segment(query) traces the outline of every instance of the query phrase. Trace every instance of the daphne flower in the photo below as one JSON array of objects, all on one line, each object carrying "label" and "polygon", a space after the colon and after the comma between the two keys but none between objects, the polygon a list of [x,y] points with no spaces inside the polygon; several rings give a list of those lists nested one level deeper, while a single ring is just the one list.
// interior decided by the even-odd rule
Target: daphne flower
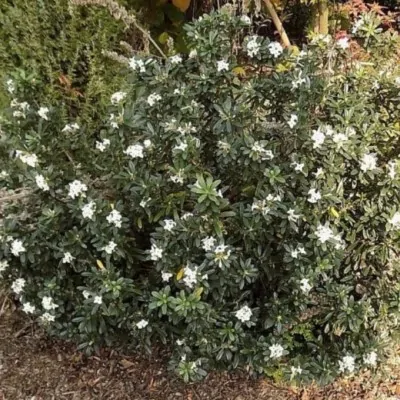
[{"label": "daphne flower", "polygon": [[290,118],[287,123],[290,128],[293,129],[296,125],[298,122],[298,116],[294,114],[292,114],[291,113]]},{"label": "daphne flower", "polygon": [[345,49],[349,48],[350,44],[349,43],[349,38],[345,37],[338,39],[336,43],[338,47],[344,50]]},{"label": "daphne flower", "polygon": [[7,171],[3,170],[1,171],[0,172],[0,180],[5,180],[9,175],[9,173]]},{"label": "daphne flower", "polygon": [[87,185],[78,180],[76,180],[69,184],[69,191],[68,196],[74,199],[80,195],[85,196],[85,192],[88,190]]},{"label": "daphne flower", "polygon": [[179,145],[175,146],[174,149],[175,151],[179,150],[185,152],[188,146],[187,142],[185,141],[181,141],[180,140]]},{"label": "daphne flower", "polygon": [[49,186],[46,181],[43,175],[39,174],[35,177],[36,184],[38,187],[40,189],[44,191],[49,191]]},{"label": "daphne flower", "polygon": [[217,240],[213,237],[209,236],[201,240],[202,244],[202,248],[206,251],[210,251],[214,248],[216,241]]},{"label": "daphne flower", "polygon": [[127,94],[126,92],[118,91],[120,92],[115,92],[111,97],[111,103],[113,104],[117,104],[119,103],[126,98]]},{"label": "daphne flower", "polygon": [[114,225],[118,228],[120,228],[122,225],[122,217],[119,211],[114,209],[111,212],[106,218],[109,223]]},{"label": "daphne flower", "polygon": [[217,68],[218,72],[227,71],[229,71],[229,63],[227,61],[223,60],[217,62]]},{"label": "daphne flower", "polygon": [[27,303],[23,303],[22,311],[28,314],[33,314],[35,311],[35,306],[34,306],[29,302],[25,302]]},{"label": "daphne flower", "polygon": [[147,140],[144,140],[143,144],[145,148],[150,148],[152,145],[152,143],[150,139],[145,139]]},{"label": "daphne flower", "polygon": [[311,203],[316,203],[321,199],[321,195],[320,192],[313,188],[311,189],[310,189],[308,193],[309,197],[307,200]]},{"label": "daphne flower", "polygon": [[107,254],[111,255],[114,251],[116,249],[117,245],[114,241],[110,241],[106,246],[102,248]]},{"label": "daphne flower", "polygon": [[288,220],[293,222],[297,222],[297,221],[300,217],[300,215],[295,213],[295,211],[294,209],[290,209],[287,211],[288,219]]},{"label": "daphne flower", "polygon": [[400,229],[400,212],[396,212],[393,216],[388,222],[392,225],[394,229]]},{"label": "daphne flower", "polygon": [[322,225],[320,224],[317,228],[315,234],[320,242],[323,243],[327,242],[329,240],[333,239],[334,237],[333,231],[330,229],[328,225]]},{"label": "daphne flower", "polygon": [[147,99],[147,103],[151,106],[153,106],[163,98],[158,94],[153,94],[155,93],[151,94],[150,94]]},{"label": "daphne flower", "polygon": [[11,252],[14,256],[18,257],[20,254],[25,252],[26,250],[24,246],[22,241],[18,239],[15,239],[11,244]]},{"label": "daphne flower", "polygon": [[371,352],[365,355],[364,354],[363,360],[365,364],[372,366],[376,366],[377,362],[377,354],[375,351],[371,351]]},{"label": "daphne flower", "polygon": [[47,114],[49,113],[49,109],[46,107],[40,107],[39,111],[38,109],[38,114],[42,119],[47,120],[48,120],[48,118]]},{"label": "daphne flower", "polygon": [[183,220],[187,220],[187,219],[192,217],[194,216],[193,213],[187,212],[183,214],[182,217]]},{"label": "daphne flower", "polygon": [[164,282],[168,282],[173,276],[173,274],[172,273],[163,271],[161,275]]},{"label": "daphne flower", "polygon": [[142,199],[140,203],[139,204],[142,208],[146,208],[148,204],[151,200],[151,198],[149,197],[145,199]]},{"label": "daphne flower", "polygon": [[176,222],[170,219],[166,219],[165,221],[164,219],[164,229],[170,232],[176,227]]},{"label": "daphne flower", "polygon": [[96,150],[97,148],[100,152],[104,152],[105,151],[107,147],[109,147],[111,142],[110,141],[109,139],[105,138],[100,141],[96,141]]},{"label": "daphne flower", "polygon": [[129,67],[136,71],[145,72],[146,70],[143,60],[137,59],[134,57],[132,57],[129,61]]},{"label": "daphne flower", "polygon": [[139,321],[136,325],[138,329],[143,329],[148,325],[148,321],[143,319]]},{"label": "daphne flower", "polygon": [[31,167],[36,167],[38,163],[38,159],[36,155],[35,154],[23,153],[18,151],[16,154],[17,157],[24,163]]},{"label": "daphne flower", "polygon": [[179,169],[178,173],[176,175],[172,175],[170,176],[170,180],[175,183],[178,183],[183,184],[184,180],[184,171],[183,169]]},{"label": "daphne flower", "polygon": [[182,63],[183,60],[181,56],[179,55],[175,55],[171,57],[170,56],[169,60],[171,64],[178,64]]},{"label": "daphne flower", "polygon": [[86,299],[88,299],[91,295],[89,291],[85,290],[82,292],[83,297]]},{"label": "daphne flower", "polygon": [[296,376],[302,374],[303,371],[301,367],[296,367],[292,366],[291,369],[291,379],[292,379]]},{"label": "daphne flower", "polygon": [[310,284],[308,279],[304,278],[300,280],[300,288],[303,292],[307,294],[312,288],[312,286]]},{"label": "daphne flower", "polygon": [[110,116],[109,120],[110,122],[111,127],[115,129],[119,127],[119,124],[116,116],[114,115],[116,114],[111,113]]},{"label": "daphne flower", "polygon": [[355,21],[352,27],[351,32],[353,35],[357,33],[358,30],[362,27],[363,23],[364,23],[363,18],[360,18],[356,21]]},{"label": "daphne flower", "polygon": [[247,306],[244,306],[235,313],[236,318],[238,318],[242,323],[250,321],[253,313],[252,314],[252,310],[246,305]]},{"label": "daphne flower", "polygon": [[222,266],[222,262],[228,260],[231,253],[231,251],[229,250],[227,245],[220,245],[214,248],[214,260],[219,263],[218,264],[221,269]]},{"label": "daphne flower", "polygon": [[26,283],[25,279],[21,278],[17,278],[12,284],[11,287],[12,291],[16,294],[21,294],[23,291]]},{"label": "daphne flower", "polygon": [[322,176],[323,176],[324,172],[325,171],[321,168],[318,168],[316,172],[314,174],[315,177],[318,178]]},{"label": "daphne flower", "polygon": [[192,49],[189,54],[189,58],[192,59],[196,58],[198,54],[196,49]]},{"label": "daphne flower", "polygon": [[279,57],[282,54],[283,50],[283,49],[280,43],[276,42],[271,42],[268,46],[268,48],[272,56],[275,58]]},{"label": "daphne flower", "polygon": [[243,23],[247,25],[250,25],[251,23],[251,19],[246,15],[241,15],[240,20]]},{"label": "daphne flower", "polygon": [[299,172],[303,172],[304,164],[304,163],[293,162],[292,165],[293,166],[295,171]]},{"label": "daphne flower", "polygon": [[52,322],[56,321],[55,320],[55,316],[50,314],[50,313],[47,312],[43,314],[40,318],[42,322],[46,324]]},{"label": "daphne flower", "polygon": [[313,142],[313,147],[314,149],[318,148],[324,143],[325,139],[325,134],[319,129],[317,130],[313,130],[313,134],[311,137],[314,143]]},{"label": "daphne flower", "polygon": [[347,355],[348,356],[344,356],[339,362],[339,370],[342,372],[346,372],[346,371],[350,373],[354,372],[355,368],[355,359],[353,356]]},{"label": "daphne flower", "polygon": [[94,297],[93,302],[95,304],[101,305],[103,301],[102,300],[102,296],[98,295]]},{"label": "daphne flower", "polygon": [[92,201],[82,207],[82,214],[83,218],[88,219],[92,219],[96,209],[96,204]]},{"label": "daphne flower", "polygon": [[250,38],[251,39],[247,42],[246,47],[247,53],[249,57],[253,57],[259,54],[261,47],[260,42],[259,44],[257,40],[259,36],[255,35]]},{"label": "daphne flower", "polygon": [[370,171],[368,170],[373,170],[377,168],[377,155],[374,153],[367,153],[369,154],[364,154],[360,162],[360,167],[363,172]]},{"label": "daphne flower", "polygon": [[269,347],[270,353],[270,357],[273,358],[279,358],[283,355],[284,349],[281,345],[277,344],[274,344]]},{"label": "daphne flower", "polygon": [[150,251],[150,256],[151,260],[156,261],[161,259],[163,254],[163,250],[156,245],[154,244],[152,244]]},{"label": "daphne flower", "polygon": [[197,275],[198,267],[196,266],[192,268],[188,265],[184,268],[184,274],[183,281],[184,283],[187,287],[192,289],[197,282]]},{"label": "daphne flower", "polygon": [[135,144],[128,147],[124,152],[126,154],[132,158],[144,158],[144,156],[143,152],[144,148],[143,146],[139,144]]},{"label": "daphne flower", "polygon": [[47,296],[44,296],[42,300],[42,305],[44,309],[48,311],[50,310],[54,310],[59,307],[57,304],[55,304],[52,298]]},{"label": "daphne flower", "polygon": [[176,342],[178,346],[182,346],[185,342],[184,340],[177,339]]},{"label": "daphne flower", "polygon": [[397,163],[394,161],[390,161],[387,165],[389,172],[388,170],[388,174],[390,178],[392,180],[396,178],[396,173]]},{"label": "daphne flower", "polygon": [[70,252],[65,252],[63,256],[62,263],[66,264],[71,263],[74,259],[74,258]]},{"label": "daphne flower", "polygon": [[72,123],[74,124],[66,124],[64,128],[62,130],[63,133],[68,133],[73,132],[79,130],[80,127],[79,126],[77,123]]},{"label": "daphne flower", "polygon": [[266,200],[258,200],[254,199],[251,208],[252,211],[258,211],[262,213],[263,215],[267,215],[270,211],[271,210],[270,207],[268,207]]},{"label": "daphne flower", "polygon": [[6,81],[7,91],[11,94],[15,91],[16,87],[14,81],[11,79],[9,79]]}]

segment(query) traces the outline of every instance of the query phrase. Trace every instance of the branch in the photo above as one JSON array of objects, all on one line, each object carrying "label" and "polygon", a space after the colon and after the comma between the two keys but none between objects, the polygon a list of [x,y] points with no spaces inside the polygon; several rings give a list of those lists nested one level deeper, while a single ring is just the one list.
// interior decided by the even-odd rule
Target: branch
[{"label": "branch", "polygon": [[291,45],[290,41],[276,11],[274,6],[271,0],[263,0],[271,17],[274,24],[280,36],[285,47],[290,47]]}]

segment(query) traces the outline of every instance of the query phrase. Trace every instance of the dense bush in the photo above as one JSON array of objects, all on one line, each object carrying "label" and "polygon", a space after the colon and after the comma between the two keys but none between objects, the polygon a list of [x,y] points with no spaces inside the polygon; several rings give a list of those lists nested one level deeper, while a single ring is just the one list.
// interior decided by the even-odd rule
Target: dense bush
[{"label": "dense bush", "polygon": [[57,104],[27,103],[16,88],[2,129],[9,156],[3,160],[3,185],[30,187],[30,194],[20,203],[8,205],[1,230],[0,260],[2,273],[26,313],[36,318],[53,334],[76,340],[88,353],[103,344],[123,343],[148,348],[157,341],[173,344],[172,365],[185,380],[199,378],[215,365],[245,366],[248,370],[291,379],[331,378],[342,372],[351,373],[365,367],[375,367],[398,324],[400,302],[398,250],[400,220],[398,158],[400,134],[399,83],[394,59],[390,57],[398,43],[397,35],[379,30],[379,20],[369,13],[353,28],[353,37],[320,37],[299,53],[286,51],[276,42],[257,36],[246,37],[248,20],[218,12],[186,26],[191,53],[189,57],[130,59],[131,70],[124,87],[113,95],[101,129],[87,136],[85,125],[65,120]]}]

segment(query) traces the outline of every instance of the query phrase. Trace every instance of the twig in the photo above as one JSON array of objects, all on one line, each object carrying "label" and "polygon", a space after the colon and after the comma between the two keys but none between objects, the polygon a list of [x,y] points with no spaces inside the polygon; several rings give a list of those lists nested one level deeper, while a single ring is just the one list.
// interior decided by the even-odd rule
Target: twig
[{"label": "twig", "polygon": [[271,0],[263,0],[271,17],[274,24],[280,36],[285,47],[290,47],[291,45],[290,41],[282,24]]}]

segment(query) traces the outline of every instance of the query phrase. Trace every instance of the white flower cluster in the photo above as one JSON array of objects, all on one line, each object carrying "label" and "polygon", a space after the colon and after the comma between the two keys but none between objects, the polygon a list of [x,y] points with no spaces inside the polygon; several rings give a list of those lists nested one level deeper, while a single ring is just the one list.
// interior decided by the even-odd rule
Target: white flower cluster
[{"label": "white flower cluster", "polygon": [[74,259],[74,258],[70,252],[65,252],[63,256],[62,263],[66,264],[71,263]]},{"label": "white flower cluster", "polygon": [[220,72],[225,71],[229,71],[229,64],[228,62],[224,60],[221,60],[217,62],[217,71]]},{"label": "white flower cluster", "polygon": [[114,251],[116,249],[117,245],[114,241],[110,241],[106,246],[102,248],[107,254],[111,255]]},{"label": "white flower cluster", "polygon": [[377,167],[377,155],[374,153],[367,153],[363,155],[360,162],[360,167],[363,172],[365,172],[376,169]]},{"label": "white flower cluster", "polygon": [[355,368],[355,359],[354,357],[350,355],[347,355],[343,357],[342,360],[339,360],[339,368],[340,372],[346,372],[346,371],[350,373],[354,372]]},{"label": "white flower cluster", "polygon": [[274,344],[269,347],[270,353],[270,357],[274,359],[280,358],[283,354],[284,353],[284,349],[281,345],[277,344]]},{"label": "white flower cluster", "polygon": [[138,329],[143,329],[148,325],[148,321],[143,319],[139,321],[136,325]]},{"label": "white flower cluster", "polygon": [[183,281],[188,288],[192,289],[197,282],[197,274],[198,268],[197,266],[191,267],[190,268],[189,263],[184,269],[184,274]]},{"label": "white flower cluster", "polygon": [[124,100],[126,98],[127,94],[128,93],[121,91],[119,91],[112,94],[111,99],[110,98],[112,104],[117,104]]},{"label": "white flower cluster", "polygon": [[135,58],[137,57],[132,57],[129,61],[129,65],[134,71],[138,71],[142,73],[146,72],[146,70],[145,63],[140,59]]},{"label": "white flower cluster", "polygon": [[247,53],[249,57],[254,57],[258,55],[260,51],[261,47],[260,43],[258,41],[258,37],[259,36],[255,35],[251,37],[247,43],[246,46]]},{"label": "white flower cluster", "polygon": [[297,125],[298,121],[298,116],[295,114],[291,114],[289,119],[287,123],[290,128],[292,129]]},{"label": "white flower cluster", "polygon": [[81,195],[81,196],[85,197],[85,192],[88,190],[87,185],[78,180],[76,180],[69,184],[69,191],[68,196],[73,199]]},{"label": "white flower cluster", "polygon": [[268,48],[272,56],[275,58],[279,57],[282,53],[283,52],[283,48],[280,43],[276,42],[271,42],[268,46]]},{"label": "white flower cluster", "polygon": [[50,189],[48,184],[45,179],[43,175],[39,174],[37,174],[35,178],[36,184],[38,187],[40,189],[44,191],[49,191]]},{"label": "white flower cluster", "polygon": [[48,296],[44,296],[42,299],[42,305],[44,309],[48,311],[53,310],[54,310],[59,307],[57,304],[55,304],[52,298]]},{"label": "white flower cluster", "polygon": [[176,222],[170,219],[165,219],[164,222],[164,229],[167,231],[172,232],[172,231],[176,226]]},{"label": "white flower cluster", "polygon": [[50,110],[46,107],[40,107],[38,111],[38,114],[42,119],[47,120],[48,120],[48,114]]},{"label": "white flower cluster", "polygon": [[1,277],[1,273],[5,271],[8,268],[9,264],[7,260],[3,260],[1,261],[0,262],[0,275]]},{"label": "white flower cluster", "polygon": [[91,201],[89,203],[85,204],[82,208],[82,217],[85,219],[92,219],[96,210],[96,206],[95,202]]},{"label": "white flower cluster", "polygon": [[13,112],[13,116],[17,118],[26,118],[26,112],[30,109],[30,105],[26,102],[22,102],[20,103],[15,99],[10,103],[11,107],[15,109]]},{"label": "white flower cluster", "polygon": [[225,261],[229,259],[231,252],[227,245],[225,245],[221,244],[223,245],[218,245],[214,250],[214,261],[217,262],[219,267],[222,268],[223,261]]},{"label": "white flower cluster", "polygon": [[162,99],[161,95],[153,93],[154,94],[150,94],[147,99],[147,103],[151,106],[153,106],[158,102],[162,100]]},{"label": "white flower cluster", "polygon": [[272,160],[274,157],[274,155],[271,150],[269,150],[265,149],[264,145],[259,142],[260,141],[255,141],[251,149],[252,153],[256,155],[256,157],[261,159],[262,160]]},{"label": "white flower cluster", "polygon": [[307,200],[311,203],[313,204],[318,202],[322,197],[319,191],[318,192],[315,188],[311,188],[308,193],[309,198]]},{"label": "white flower cluster", "polygon": [[77,123],[74,123],[70,124],[66,124],[64,128],[62,130],[63,133],[69,133],[74,132],[80,129],[79,125]]},{"label": "white flower cluster", "polygon": [[100,152],[104,152],[110,145],[110,140],[106,138],[105,138],[100,141],[96,141],[96,150],[97,148]]},{"label": "white flower cluster", "polygon": [[145,147],[139,144],[134,144],[136,145],[131,145],[123,152],[126,154],[130,157],[134,159],[137,158],[144,158],[144,152],[143,154],[144,148]]},{"label": "white flower cluster", "polygon": [[11,244],[11,252],[14,256],[18,257],[20,254],[25,252],[26,250],[24,246],[22,241],[18,239],[14,240],[13,240]]},{"label": "white flower cluster", "polygon": [[122,224],[122,217],[121,213],[117,210],[113,209],[111,212],[106,218],[108,222],[118,228],[121,228]]},{"label": "white flower cluster", "polygon": [[156,245],[154,244],[152,244],[150,251],[150,256],[151,260],[156,261],[161,259],[163,255],[163,250]]},{"label": "white flower cluster", "polygon": [[212,251],[215,246],[216,242],[216,239],[213,237],[207,236],[209,237],[203,238],[201,242],[202,242],[202,246],[204,250],[208,252],[208,251]]},{"label": "white flower cluster", "polygon": [[242,323],[250,321],[251,318],[253,314],[251,309],[246,305],[247,306],[244,306],[235,313],[236,318],[240,320]]},{"label": "white flower cluster", "polygon": [[20,159],[24,164],[26,164],[31,167],[36,167],[38,163],[38,159],[36,155],[27,153],[26,152],[16,151],[16,157]]},{"label": "white flower cluster", "polygon": [[396,212],[389,220],[388,222],[392,225],[392,229],[400,229],[400,212]]},{"label": "white flower cluster", "polygon": [[18,295],[22,293],[26,284],[26,283],[25,279],[22,278],[18,278],[12,283],[11,288],[14,293]]},{"label": "white flower cluster", "polygon": [[170,63],[174,65],[179,64],[181,64],[183,60],[181,56],[178,54],[179,55],[175,55],[169,58]]},{"label": "white flower cluster", "polygon": [[256,211],[260,212],[264,215],[266,215],[270,212],[271,208],[268,205],[266,200],[260,200],[254,199],[252,204],[251,209],[253,212]]}]

